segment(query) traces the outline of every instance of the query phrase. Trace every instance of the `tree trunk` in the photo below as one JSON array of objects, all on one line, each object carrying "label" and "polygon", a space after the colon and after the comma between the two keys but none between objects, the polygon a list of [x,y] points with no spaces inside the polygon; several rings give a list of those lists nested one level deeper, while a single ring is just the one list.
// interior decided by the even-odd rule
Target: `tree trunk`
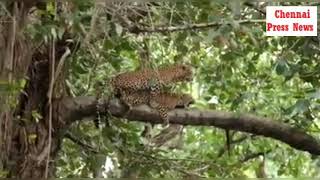
[{"label": "tree trunk", "polygon": [[[52,44],[39,46],[32,43],[28,36],[24,34],[24,27],[30,8],[36,4],[38,0],[18,1],[5,3],[12,16],[6,16],[0,17],[0,81],[5,83],[5,91],[1,91],[0,102],[0,151],[0,171],[7,172],[7,177],[30,178],[41,178],[53,176],[54,168],[53,164],[51,160],[55,158],[59,149],[64,130],[66,126],[62,121],[49,116],[50,110],[53,115],[56,108],[53,108],[49,101],[48,94],[52,76],[52,67],[56,67],[67,48],[73,45],[66,42],[67,36],[67,32],[61,40],[56,41],[52,40]],[[64,85],[64,78],[61,74],[55,81],[55,87],[52,92],[52,98],[62,98],[65,96]],[[22,89],[15,89],[24,79],[26,82]],[[49,132],[50,125],[52,127],[50,134]],[[52,138],[49,142],[49,133]],[[34,50],[34,46],[39,48]]]}]

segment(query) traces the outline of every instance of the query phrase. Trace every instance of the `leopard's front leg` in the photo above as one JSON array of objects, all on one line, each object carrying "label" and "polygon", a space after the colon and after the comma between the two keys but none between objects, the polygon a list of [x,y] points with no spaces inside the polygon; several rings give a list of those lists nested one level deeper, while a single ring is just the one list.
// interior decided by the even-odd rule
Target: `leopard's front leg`
[{"label": "leopard's front leg", "polygon": [[122,90],[120,91],[121,95],[120,98],[121,102],[125,104],[128,108],[126,112],[125,111],[124,116],[125,118],[132,109],[132,107],[140,103],[137,102],[137,99],[136,99],[131,96],[130,97],[130,93],[124,90]]},{"label": "leopard's front leg", "polygon": [[163,104],[160,103],[153,99],[151,99],[149,103],[150,107],[158,111],[160,117],[163,121],[163,126],[165,127],[169,125],[169,120],[168,113],[169,109]]}]

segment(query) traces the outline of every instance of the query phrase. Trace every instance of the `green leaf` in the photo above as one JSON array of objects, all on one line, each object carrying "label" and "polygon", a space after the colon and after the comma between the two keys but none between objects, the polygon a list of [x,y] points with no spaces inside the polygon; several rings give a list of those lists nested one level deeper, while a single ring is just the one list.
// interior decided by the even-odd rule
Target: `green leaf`
[{"label": "green leaf", "polygon": [[42,119],[41,113],[40,115],[37,111],[33,110],[32,112],[32,116],[34,120],[38,123],[40,119]]},{"label": "green leaf", "polygon": [[276,68],[275,69],[278,75],[289,74],[287,73],[291,71],[290,70],[289,67],[286,61],[284,60],[278,60],[276,66]]},{"label": "green leaf", "polygon": [[291,116],[294,116],[298,114],[301,114],[309,110],[310,104],[309,100],[303,99],[299,99],[293,107],[291,114]]},{"label": "green leaf", "polygon": [[177,47],[177,51],[180,53],[184,54],[188,52],[188,47],[184,45],[180,45]]},{"label": "green leaf", "polygon": [[115,47],[115,43],[110,39],[106,39],[104,42],[104,46],[103,46],[105,50],[113,49]]},{"label": "green leaf", "polygon": [[320,99],[320,89],[318,89],[318,90],[314,92],[309,94],[309,98]]},{"label": "green leaf", "polygon": [[188,32],[184,31],[184,32],[178,34],[177,39],[176,37],[176,42],[180,43],[181,42],[185,41],[188,36]]}]

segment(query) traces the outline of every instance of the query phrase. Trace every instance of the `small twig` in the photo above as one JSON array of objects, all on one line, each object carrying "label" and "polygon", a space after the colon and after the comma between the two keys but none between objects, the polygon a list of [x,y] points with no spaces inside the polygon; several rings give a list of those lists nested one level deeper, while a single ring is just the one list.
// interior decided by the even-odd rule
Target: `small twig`
[{"label": "small twig", "polygon": [[[13,18],[12,14],[10,13],[3,2],[0,2],[0,4],[1,8],[5,11],[10,18]],[[16,2],[15,1],[15,3],[16,3]]]},{"label": "small twig", "polygon": [[8,75],[9,83],[12,83],[13,78],[12,75],[13,77],[14,54],[14,50],[16,38],[16,31],[17,25],[16,18],[17,18],[16,16],[18,12],[18,6],[16,1],[14,4],[14,13],[12,17],[12,33],[10,45],[10,51],[7,53],[9,53],[7,57],[8,67]]},{"label": "small twig", "polygon": [[[160,27],[150,27],[152,28],[146,27],[134,27],[136,28],[134,32],[131,33],[154,33],[172,32],[186,30],[192,30],[210,28],[220,26],[226,24],[232,24],[231,22],[219,21],[217,22],[206,23],[192,24],[180,26],[176,26]],[[252,20],[243,20],[235,21],[235,23],[243,24],[254,23],[263,23],[266,21],[263,19],[254,19]]]},{"label": "small twig", "polygon": [[100,3],[97,1],[96,0],[95,4],[93,12],[94,12],[91,19],[90,25],[90,29],[88,33],[87,33],[85,38],[84,41],[86,43],[90,43],[90,40],[91,36],[94,32],[95,31],[98,17],[99,11],[98,4]]},{"label": "small twig", "polygon": [[[51,74],[48,75],[50,76],[51,78],[49,86],[48,95],[47,93],[48,98],[49,114],[49,119],[48,138],[48,151],[46,164],[45,171],[45,176],[46,180],[48,178],[48,174],[50,158],[51,147],[52,139],[52,115],[53,111],[52,102],[52,97],[54,85],[55,77],[55,50],[55,38],[56,37],[52,36],[52,40],[51,63],[50,62],[51,68]],[[57,14],[57,3],[55,3],[55,14],[54,18],[56,18]],[[50,73],[50,71],[48,72]]]},{"label": "small twig", "polygon": [[314,2],[316,3],[310,3],[309,6],[319,6],[320,4],[319,2]]},{"label": "small twig", "polygon": [[[240,143],[244,141],[249,137],[246,136],[242,136],[244,137],[241,137],[235,140],[231,140],[230,145],[231,146],[235,144],[236,144]],[[227,146],[223,146],[219,151],[217,158],[218,156],[218,158],[222,156],[225,152],[227,150]]]},{"label": "small twig", "polygon": [[72,134],[70,134],[72,133],[68,131],[67,133],[66,131],[65,137],[69,139],[76,144],[82,147],[83,147],[88,150],[92,152],[98,154],[96,153],[100,153],[96,150],[94,149],[97,149],[92,146],[83,142],[77,138]]},{"label": "small twig", "polygon": [[63,68],[62,68],[66,59],[71,52],[69,48],[66,48],[66,50],[60,59],[56,69],[54,80],[55,81],[57,79]]},{"label": "small twig", "polygon": [[[183,168],[179,167],[176,165],[171,167],[174,169],[175,169],[183,174],[190,176],[188,177],[196,178],[194,177],[201,178],[206,178],[206,176],[203,176],[194,172],[188,171],[190,170],[186,170]],[[175,162],[174,164],[176,164]]]},{"label": "small twig", "polygon": [[52,97],[54,84],[55,70],[55,40],[56,39],[52,38],[52,47],[51,64],[51,73],[50,77],[51,77],[49,89],[48,94],[49,115],[49,119],[48,138],[48,148],[49,150],[47,155],[47,159],[45,171],[45,178],[47,179],[48,177],[48,173],[50,157],[51,143],[52,139],[52,135],[51,131],[52,127],[52,113],[53,109],[52,106]]},{"label": "small twig", "polygon": [[136,154],[138,156],[144,157],[148,159],[153,159],[157,161],[162,161],[179,162],[191,162],[199,164],[204,164],[216,167],[217,168],[222,168],[214,162],[216,161],[208,160],[195,159],[189,158],[160,158],[146,153],[142,153],[134,151],[129,151],[133,154]]},{"label": "small twig", "polygon": [[[92,74],[94,74],[99,63],[101,59],[101,58],[96,55],[100,53],[95,52],[95,47],[94,49],[93,45],[86,41],[85,40],[83,44],[86,45],[87,48],[89,52],[93,59],[97,59],[96,60],[93,67],[92,68],[89,73],[88,78],[87,85],[88,83],[88,85],[85,91],[85,94],[88,93],[91,87],[91,81],[93,77]],[[86,30],[85,29],[81,24],[80,27],[80,28],[83,34],[87,34]]]},{"label": "small twig", "polygon": [[244,5],[245,5],[252,8],[253,9],[264,15],[266,15],[266,12],[265,11],[260,9],[256,6],[253,4],[249,2],[245,2]]},{"label": "small twig", "polygon": [[264,152],[260,152],[246,155],[243,159],[238,162],[242,163],[246,162],[252,159],[254,159],[260,156],[262,156],[271,152],[271,148],[270,150],[268,150]]},{"label": "small twig", "polygon": [[[200,171],[211,166],[215,166],[216,168],[220,168],[220,166],[216,165],[214,162],[210,161],[202,161],[195,159],[190,159],[166,158],[159,158],[155,156],[144,153],[137,152],[133,151],[130,152],[153,161],[155,163],[160,162],[158,161],[168,162],[174,165],[170,167],[182,173],[183,174],[191,176],[202,177],[204,178],[205,176],[200,175],[195,172],[192,172],[183,168],[184,167],[179,167],[178,161],[189,161],[197,163],[206,164],[206,166],[199,169],[193,170],[196,171]],[[145,161],[144,162],[145,164]]]}]

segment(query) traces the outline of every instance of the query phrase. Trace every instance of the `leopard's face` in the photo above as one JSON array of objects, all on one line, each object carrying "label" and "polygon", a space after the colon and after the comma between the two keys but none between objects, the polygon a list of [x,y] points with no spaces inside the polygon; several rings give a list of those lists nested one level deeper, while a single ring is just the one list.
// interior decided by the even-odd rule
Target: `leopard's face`
[{"label": "leopard's face", "polygon": [[181,95],[177,104],[176,107],[180,107],[185,108],[189,106],[190,105],[195,103],[195,101],[191,95],[187,94],[182,94],[184,95]]},{"label": "leopard's face", "polygon": [[188,94],[184,94],[182,98],[184,102],[188,102],[188,104],[191,104],[195,102],[194,98],[190,95]]},{"label": "leopard's face", "polygon": [[175,76],[177,80],[182,81],[187,80],[185,81],[190,81],[194,78],[193,77],[192,67],[188,65],[178,65],[174,67],[175,69],[174,68],[175,74]]}]

